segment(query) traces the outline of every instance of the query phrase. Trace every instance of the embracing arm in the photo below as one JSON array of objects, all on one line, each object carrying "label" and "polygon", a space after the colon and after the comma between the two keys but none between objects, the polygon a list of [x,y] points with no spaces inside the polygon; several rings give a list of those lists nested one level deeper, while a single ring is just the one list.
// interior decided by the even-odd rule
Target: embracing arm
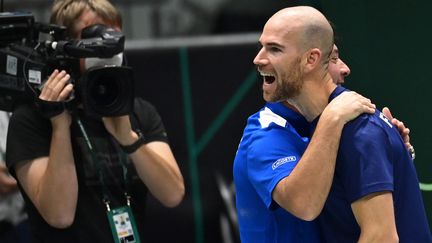
[{"label": "embracing arm", "polygon": [[313,220],[318,216],[322,209],[327,198],[332,183],[337,153],[342,130],[345,123],[364,112],[373,113],[375,109],[374,105],[370,103],[370,100],[363,97],[354,92],[344,92],[332,101],[323,112],[308,146],[302,157],[290,175],[281,180],[275,188],[272,195],[275,201],[282,207],[294,215],[304,220]]},{"label": "embracing arm", "polygon": [[390,242],[399,242],[395,221],[393,202],[392,193],[387,191],[370,194],[352,203],[351,206],[352,210],[361,230],[360,237],[358,241],[359,243]]},{"label": "embracing arm", "polygon": [[[71,118],[69,112],[65,111],[60,114],[51,118],[52,130],[50,149],[49,156],[37,158],[30,161],[23,161],[15,166],[16,175],[20,183],[38,211],[47,223],[54,227],[61,228],[65,228],[71,225],[74,219],[78,194],[78,185],[75,166],[72,149],[70,131]],[[68,96],[72,89],[67,83],[69,76],[64,72],[55,71],[48,80],[40,96],[41,99],[58,101],[63,100]]]},{"label": "embracing arm", "polygon": [[[176,207],[182,200],[185,193],[184,183],[182,175],[170,147],[167,142],[153,141],[141,146],[134,152],[129,155],[133,162],[140,178],[145,184],[153,195],[164,205],[168,207]],[[122,145],[129,145],[138,140],[138,134],[132,130],[128,115],[120,117],[102,118],[107,129],[117,140]]]}]

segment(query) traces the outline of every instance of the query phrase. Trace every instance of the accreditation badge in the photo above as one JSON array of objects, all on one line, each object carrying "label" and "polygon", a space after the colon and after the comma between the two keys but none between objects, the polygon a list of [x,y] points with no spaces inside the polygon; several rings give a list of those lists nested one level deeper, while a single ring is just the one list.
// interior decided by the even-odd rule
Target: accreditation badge
[{"label": "accreditation badge", "polygon": [[111,229],[114,240],[115,243],[140,243],[139,235],[135,221],[130,206],[125,206],[117,208],[107,211],[107,214]]}]

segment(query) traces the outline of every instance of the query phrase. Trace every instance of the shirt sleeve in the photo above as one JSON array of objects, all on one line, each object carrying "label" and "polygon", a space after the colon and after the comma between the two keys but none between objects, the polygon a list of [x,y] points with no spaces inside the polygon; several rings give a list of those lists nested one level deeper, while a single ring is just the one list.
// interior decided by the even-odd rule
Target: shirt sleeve
[{"label": "shirt sleeve", "polygon": [[31,160],[39,157],[48,156],[50,145],[51,124],[48,120],[41,117],[31,105],[22,105],[16,109],[10,119],[7,136],[7,140],[6,163],[12,174],[14,175],[14,166],[19,162]]},{"label": "shirt sleeve", "polygon": [[140,98],[135,100],[134,115],[133,113],[134,118],[132,118],[132,123],[134,127],[139,127],[145,138],[147,143],[154,141],[159,141],[168,142],[168,139],[166,131],[161,118],[159,114],[154,106],[148,102]]},{"label": "shirt sleeve", "polygon": [[251,182],[267,208],[274,209],[279,206],[272,200],[272,192],[280,180],[290,175],[290,174],[300,159],[301,154],[303,153],[306,142],[293,130],[293,128],[288,129],[275,125],[271,125],[267,128],[261,130],[256,133],[252,143],[249,147],[248,156],[248,175]]},{"label": "shirt sleeve", "polygon": [[393,167],[390,142],[383,128],[377,123],[367,118],[363,117],[363,119],[358,119],[353,122],[347,124],[344,129],[341,140],[336,168],[335,178],[340,179],[344,188],[347,200],[351,203],[365,196],[375,192],[386,191],[393,191]]}]

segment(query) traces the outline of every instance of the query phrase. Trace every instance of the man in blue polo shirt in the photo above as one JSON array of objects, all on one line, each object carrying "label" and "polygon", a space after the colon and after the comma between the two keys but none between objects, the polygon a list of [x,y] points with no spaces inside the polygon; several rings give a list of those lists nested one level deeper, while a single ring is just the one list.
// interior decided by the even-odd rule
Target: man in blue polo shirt
[{"label": "man in blue polo shirt", "polygon": [[[263,89],[265,101],[276,101],[287,100],[310,121],[315,119],[322,113],[319,122],[309,145],[299,162],[299,157],[304,149],[306,140],[294,132],[293,127],[299,131],[289,112],[279,112],[277,108],[269,106],[249,119],[234,163],[234,176],[237,192],[237,203],[241,238],[243,242],[318,242],[319,238],[313,224],[302,221],[297,218],[309,220],[314,218],[320,211],[328,192],[326,185],[329,181],[320,177],[328,172],[331,182],[333,170],[331,161],[333,157],[331,149],[337,150],[338,143],[334,143],[334,139],[338,140],[340,134],[337,126],[333,127],[333,134],[327,134],[327,144],[319,143],[326,140],[321,135],[326,134],[326,125],[329,125],[328,114],[336,109],[328,107],[347,93],[340,94],[323,112],[330,95],[336,88],[327,72],[329,50],[332,45],[332,30],[324,16],[314,9],[306,7],[298,7],[283,10],[277,13],[268,21],[259,41],[263,46],[254,61],[264,79]],[[322,219],[324,234],[330,242],[391,242],[399,238],[401,241],[430,242],[431,238],[418,185],[411,161],[400,137],[386,138],[377,133],[373,135],[391,144],[392,148],[384,148],[391,159],[402,154],[408,156],[403,159],[404,165],[397,161],[382,157],[396,172],[394,179],[384,170],[380,171],[388,176],[380,183],[387,186],[383,187],[372,184],[362,185],[363,181],[358,181],[360,190],[353,190],[354,196],[340,190],[332,190],[340,200],[330,208],[345,210],[341,215],[330,212]],[[342,217],[343,228],[325,226],[333,223],[332,218]],[[406,198],[409,208],[399,198],[409,190],[417,199]],[[336,175],[337,178],[342,163],[350,163],[353,158],[349,160],[339,160]],[[343,204],[341,198],[346,197],[352,200],[353,211],[349,212],[351,202]],[[394,201],[397,222],[390,209]],[[321,147],[321,155],[313,150],[315,146]],[[376,113],[383,122],[387,124],[381,113]],[[401,183],[407,185],[410,189],[402,189]],[[320,160],[321,163],[312,163],[313,159]],[[416,227],[409,227],[415,222],[419,222]],[[401,215],[408,216],[402,220],[398,220]],[[350,183],[356,180],[347,175],[345,179],[353,179]],[[371,163],[372,172],[375,165]],[[353,150],[360,150],[354,146]],[[413,211],[410,207],[417,207]]]},{"label": "man in blue polo shirt", "polygon": [[[398,132],[387,118],[381,113],[377,111],[374,115],[362,115],[353,121],[346,124],[341,138],[333,183],[330,193],[319,219],[321,228],[326,242],[399,242],[432,242],[431,237],[415,170],[414,163],[409,163],[411,159]],[[330,96],[330,101],[347,90],[342,87],[337,87]]]},{"label": "man in blue polo shirt", "polygon": [[[432,242],[416,174],[410,157],[397,131],[379,111],[371,115],[362,115],[347,125],[342,136],[334,182],[320,222],[325,239],[330,242],[398,242]],[[287,100],[309,121],[316,120],[321,115],[310,144],[297,166],[278,182],[271,181],[264,186],[254,182],[254,178],[265,178],[269,169],[264,167],[260,174],[250,173],[255,163],[247,163],[246,171],[255,190],[268,209],[281,207],[302,219],[313,219],[322,202],[320,195],[314,188],[327,183],[322,177],[316,177],[315,171],[301,171],[309,164],[302,162],[311,155],[308,151],[321,130],[327,122],[328,107],[323,111],[329,101],[329,96],[332,101],[329,105],[347,93],[342,87],[337,87],[332,81],[327,71],[329,51],[333,45],[333,32],[325,17],[315,9],[308,7],[296,7],[282,10],[271,17],[265,26],[260,41],[263,46],[254,61],[267,84],[277,83],[271,87],[273,100]],[[298,157],[294,154],[269,163],[276,170],[297,164]],[[329,169],[333,172],[332,164],[327,162],[331,152],[320,156],[312,156],[321,160],[322,164],[314,164],[321,170]],[[246,161],[262,161],[250,155],[258,154],[259,146],[249,146]],[[280,215],[273,213],[265,217],[255,218],[265,222],[276,222]],[[240,230],[242,231],[242,218],[254,214],[239,207]],[[284,229],[285,234],[296,235],[295,223]],[[246,224],[249,228],[243,227],[257,234],[261,228]],[[305,180],[303,185],[299,182],[292,184],[298,179],[293,175],[298,175]],[[287,133],[285,139],[299,140],[294,136]],[[333,136],[327,136],[330,141],[338,135],[336,127]],[[317,182],[309,181],[311,173],[315,176]],[[261,191],[267,192],[272,189],[270,199]],[[261,145],[265,149],[271,148],[265,141]],[[326,187],[322,192],[325,200],[327,194]],[[298,207],[306,200],[306,208]],[[301,149],[296,142],[292,149]],[[241,156],[244,150],[240,149],[237,156]],[[257,132],[249,137],[260,136]],[[331,168],[319,167],[323,164]],[[240,147],[246,143],[242,140]],[[278,235],[283,233],[274,230]],[[283,139],[273,140],[279,142]],[[268,230],[261,233],[272,232]],[[303,190],[303,195],[298,191]]]},{"label": "man in blue polo shirt", "polygon": [[[234,175],[240,232],[242,242],[320,242],[321,237],[315,222],[309,222],[301,220],[312,220],[320,213],[331,184],[337,149],[341,132],[344,124],[362,112],[374,112],[374,106],[366,99],[353,92],[347,93],[333,101],[324,112],[307,150],[305,150],[309,142],[310,124],[286,102],[267,103],[263,109],[249,118],[234,164]],[[262,73],[265,77],[263,85],[263,95],[265,100],[271,102],[283,100],[278,97],[278,85],[271,73]],[[289,80],[297,78],[294,72],[285,77]]]},{"label": "man in blue polo shirt", "polygon": [[[353,92],[331,103],[323,114],[311,143],[306,152],[306,147],[309,143],[310,125],[300,114],[292,110],[286,102],[267,103],[264,108],[249,118],[234,162],[234,178],[236,189],[236,201],[238,212],[241,242],[321,242],[318,226],[315,221],[309,222],[301,219],[312,220],[322,209],[318,206],[310,205],[306,199],[303,204],[300,200],[309,197],[312,192],[316,191],[314,197],[319,197],[309,201],[320,200],[324,201],[323,192],[327,193],[331,182],[332,165],[335,161],[336,150],[342,128],[346,121],[357,115],[362,111],[373,112],[373,107],[368,105],[366,100]],[[283,190],[284,185],[295,186],[291,191],[293,202],[286,202],[288,209],[275,199],[274,190]],[[313,177],[323,179],[321,180],[311,179]],[[303,153],[306,154],[300,159]],[[330,137],[326,140],[322,138]]]}]

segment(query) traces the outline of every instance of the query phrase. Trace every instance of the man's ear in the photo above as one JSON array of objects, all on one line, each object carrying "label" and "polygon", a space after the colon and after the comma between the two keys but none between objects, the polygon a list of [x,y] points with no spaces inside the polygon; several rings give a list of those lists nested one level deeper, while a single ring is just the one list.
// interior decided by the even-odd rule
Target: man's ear
[{"label": "man's ear", "polygon": [[309,72],[315,69],[320,64],[322,56],[322,51],[317,48],[313,48],[309,50],[304,54],[305,65],[304,70],[305,72]]}]

